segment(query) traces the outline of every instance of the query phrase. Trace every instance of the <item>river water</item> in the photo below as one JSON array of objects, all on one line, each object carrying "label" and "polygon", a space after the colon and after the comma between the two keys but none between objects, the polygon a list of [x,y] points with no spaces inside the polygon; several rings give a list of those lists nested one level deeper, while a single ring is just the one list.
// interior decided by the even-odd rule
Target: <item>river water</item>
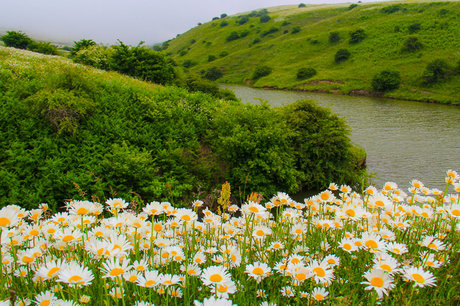
[{"label": "river water", "polygon": [[367,153],[367,164],[369,173],[375,173],[373,180],[374,185],[380,187],[387,181],[395,182],[406,191],[411,179],[420,179],[428,188],[437,188],[443,190],[445,186],[444,180],[446,169],[460,170],[460,107],[436,104],[366,97],[360,97],[300,92],[257,89],[242,86],[226,84],[222,87],[231,89],[243,102],[256,104],[260,103],[260,99],[267,101],[271,106],[280,106],[304,99],[314,99],[319,105],[329,108],[335,113],[344,118],[352,130],[350,137],[353,143],[363,147]]}]

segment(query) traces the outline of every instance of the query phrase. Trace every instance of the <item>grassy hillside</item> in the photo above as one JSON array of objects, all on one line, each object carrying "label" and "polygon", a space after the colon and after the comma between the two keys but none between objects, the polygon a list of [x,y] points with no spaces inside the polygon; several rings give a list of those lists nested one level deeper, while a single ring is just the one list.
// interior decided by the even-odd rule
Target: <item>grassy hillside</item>
[{"label": "grassy hillside", "polygon": [[[197,26],[166,44],[166,50],[180,64],[187,66],[191,72],[201,72],[216,66],[225,73],[219,81],[225,83],[250,84],[257,87],[268,87],[350,94],[374,94],[371,84],[373,76],[385,69],[399,71],[402,80],[400,88],[384,95],[397,98],[460,104],[460,76],[458,72],[460,55],[460,2],[405,1],[384,3],[362,4],[351,8],[349,4],[298,7],[294,6],[283,6],[268,9],[269,22],[262,22],[259,16],[250,17],[246,23],[240,24],[245,13],[219,19]],[[432,85],[425,84],[422,76],[427,64],[436,59],[443,59],[449,65],[450,73],[448,77]],[[317,74],[310,79],[297,80],[298,68],[315,68]],[[255,67],[265,65],[273,69],[270,75],[253,80]],[[335,63],[335,54],[340,49],[347,49],[351,55],[349,59],[341,63]],[[350,43],[350,33],[360,29],[364,30],[365,38],[357,43]],[[404,47],[409,36],[421,43],[420,49],[411,51]],[[338,32],[339,42],[330,42],[330,32]],[[231,32],[236,32],[240,38],[230,40]]]},{"label": "grassy hillside", "polygon": [[[325,188],[330,181],[352,184],[358,182],[363,170],[358,168],[357,152],[348,139],[349,129],[343,121],[329,111],[306,101],[278,109],[273,109],[266,105],[251,106],[235,101],[224,101],[200,92],[191,93],[182,88],[162,86],[140,81],[114,72],[107,72],[74,63],[64,58],[0,47],[0,207],[9,204],[19,204],[25,207],[34,207],[41,202],[48,202],[53,208],[70,198],[103,200],[110,197],[120,197],[141,203],[157,200],[166,200],[184,204],[204,194],[211,195],[226,181],[231,183],[233,195],[237,200],[245,199],[245,192],[259,192],[268,196],[280,190],[288,192]],[[304,122],[316,122],[307,126]]]}]

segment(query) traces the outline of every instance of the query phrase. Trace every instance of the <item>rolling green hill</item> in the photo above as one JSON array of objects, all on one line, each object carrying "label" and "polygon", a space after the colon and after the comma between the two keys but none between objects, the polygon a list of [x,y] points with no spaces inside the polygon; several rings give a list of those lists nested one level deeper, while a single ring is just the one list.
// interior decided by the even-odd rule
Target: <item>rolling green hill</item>
[{"label": "rolling green hill", "polygon": [[[386,93],[385,96],[394,98],[460,104],[460,2],[405,1],[352,5],[333,5],[283,6],[267,9],[268,15],[261,10],[217,19],[195,27],[163,45],[177,63],[186,67],[191,72],[202,73],[213,67],[219,68],[224,74],[218,81],[224,83],[247,84],[254,86],[348,94],[383,95],[375,92],[371,84],[374,76],[382,70],[399,71],[402,80],[400,88]],[[424,77],[426,66],[437,58],[444,61],[444,74],[434,82],[428,83]],[[299,68],[314,68],[317,73],[312,78],[298,80],[297,75]],[[262,65],[272,68],[271,74],[257,79],[252,78],[256,67]],[[339,49],[347,49],[351,56],[339,64],[335,60],[335,55]],[[363,40],[350,43],[351,33],[361,29]],[[271,18],[262,19],[263,14]]]}]

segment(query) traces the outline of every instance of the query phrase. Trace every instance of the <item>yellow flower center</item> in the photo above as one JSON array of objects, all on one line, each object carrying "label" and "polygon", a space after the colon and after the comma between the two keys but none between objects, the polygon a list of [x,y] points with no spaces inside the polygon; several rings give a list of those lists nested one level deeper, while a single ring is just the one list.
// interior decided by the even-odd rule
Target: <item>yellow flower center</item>
[{"label": "yellow flower center", "polygon": [[213,282],[217,283],[222,281],[223,279],[223,277],[219,274],[214,274],[210,276],[210,280]]},{"label": "yellow flower center", "polygon": [[110,273],[111,276],[116,276],[120,275],[124,273],[124,270],[121,268],[115,268],[111,270]]},{"label": "yellow flower center", "polygon": [[264,274],[264,270],[258,267],[257,267],[253,269],[253,274],[259,275],[263,275]]},{"label": "yellow flower center", "polygon": [[365,242],[365,244],[366,246],[371,248],[374,249],[378,248],[378,244],[373,240],[369,240]]},{"label": "yellow flower center", "polygon": [[82,215],[83,215],[87,214],[89,210],[88,209],[84,207],[81,207],[77,209],[77,214]]},{"label": "yellow flower center", "polygon": [[373,277],[370,282],[372,286],[377,287],[383,287],[384,283],[383,279],[379,277]]},{"label": "yellow flower center", "polygon": [[380,265],[380,268],[385,271],[390,272],[392,271],[392,268],[387,264],[384,264]]},{"label": "yellow flower center", "polygon": [[11,223],[10,219],[9,219],[5,217],[0,217],[0,227],[5,227],[10,224],[11,224]]},{"label": "yellow flower center", "polygon": [[54,267],[50,269],[47,274],[48,277],[51,277],[59,271],[61,269],[58,267]]},{"label": "yellow flower center", "polygon": [[298,273],[298,275],[297,273],[295,277],[298,281],[302,281],[306,279],[307,277],[305,276],[308,276],[304,273]]},{"label": "yellow flower center", "polygon": [[324,277],[325,275],[326,274],[324,269],[320,267],[317,267],[313,269],[313,271],[316,275],[320,277]]},{"label": "yellow flower center", "polygon": [[68,279],[68,282],[71,283],[76,283],[80,282],[83,278],[81,276],[77,275],[74,275]]},{"label": "yellow flower center", "polygon": [[415,274],[412,274],[413,279],[419,283],[423,283],[425,282],[425,278],[421,275],[417,273],[413,273]]},{"label": "yellow flower center", "polygon": [[314,296],[316,300],[324,300],[324,296],[320,294],[317,294]]}]

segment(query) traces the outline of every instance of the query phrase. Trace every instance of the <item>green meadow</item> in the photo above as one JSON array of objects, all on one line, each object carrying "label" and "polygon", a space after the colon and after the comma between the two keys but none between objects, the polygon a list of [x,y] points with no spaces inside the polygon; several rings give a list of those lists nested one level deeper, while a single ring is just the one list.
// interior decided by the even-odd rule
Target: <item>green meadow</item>
[{"label": "green meadow", "polygon": [[[211,68],[216,67],[224,73],[218,81],[222,83],[243,84],[259,87],[313,91],[344,94],[375,95],[403,99],[460,104],[460,77],[458,73],[460,53],[460,3],[456,1],[435,2],[431,1],[405,1],[352,5],[348,4],[330,5],[283,6],[261,10],[216,19],[197,26],[165,43],[161,47],[189,72],[203,74]],[[377,93],[372,86],[372,78],[383,70],[399,71],[401,81],[399,89]],[[446,73],[434,82],[427,82],[425,70],[430,62],[441,59]],[[300,68],[313,68],[317,73],[310,78],[298,79],[297,74]],[[271,68],[271,74],[254,79],[254,72],[259,65]],[[339,49],[346,49],[350,54],[348,59],[336,63],[335,56]],[[350,42],[352,33],[360,30],[363,37]],[[263,15],[269,15],[269,20],[261,19]]]}]

